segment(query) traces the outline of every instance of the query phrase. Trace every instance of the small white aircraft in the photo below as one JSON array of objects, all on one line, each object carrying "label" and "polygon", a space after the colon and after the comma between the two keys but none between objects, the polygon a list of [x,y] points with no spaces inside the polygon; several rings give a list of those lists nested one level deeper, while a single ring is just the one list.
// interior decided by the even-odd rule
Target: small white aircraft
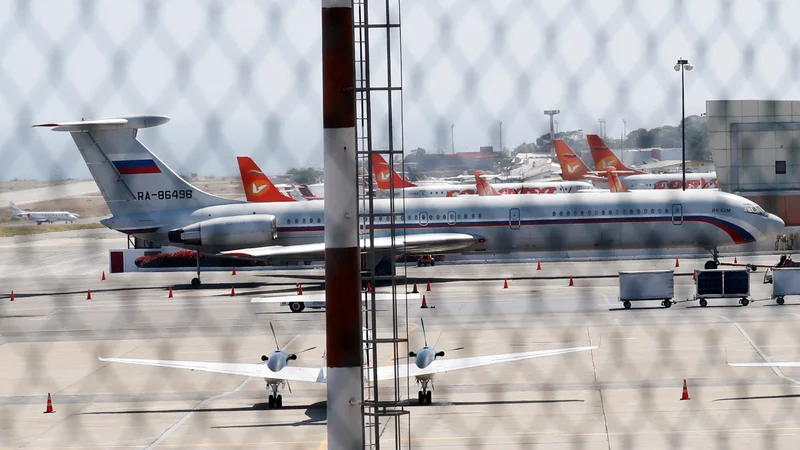
[{"label": "small white aircraft", "polygon": [[77,214],[66,211],[40,212],[33,212],[24,210],[20,208],[14,203],[10,201],[9,205],[12,213],[12,217],[19,218],[27,220],[34,221],[39,225],[43,223],[52,223],[62,221],[71,223],[77,220],[80,216]]},{"label": "small white aircraft", "polygon": [[[264,355],[260,358],[267,364],[247,363],[220,363],[214,362],[111,358],[98,357],[99,361],[159,367],[164,367],[263,378],[272,392],[269,396],[269,407],[282,408],[282,396],[277,392],[285,384],[291,393],[289,381],[301,381],[319,383],[326,383],[326,369],[322,367],[318,368],[289,366],[289,362],[297,359],[297,353],[308,351],[314,347],[290,355],[286,349],[294,337],[288,343],[268,356]],[[458,370],[515,361],[598,349],[600,345],[550,350],[545,350],[442,360],[446,352],[428,346],[423,321],[422,325],[425,345],[417,351],[408,354],[416,360],[411,364],[400,364],[397,369],[399,378],[414,377],[421,386],[418,396],[419,404],[431,403],[432,396],[428,386],[433,387],[432,381],[436,374]],[[396,378],[394,364],[377,367],[377,381]],[[370,381],[374,379],[374,370],[364,369],[364,379]],[[272,331],[277,345],[274,329]]]}]

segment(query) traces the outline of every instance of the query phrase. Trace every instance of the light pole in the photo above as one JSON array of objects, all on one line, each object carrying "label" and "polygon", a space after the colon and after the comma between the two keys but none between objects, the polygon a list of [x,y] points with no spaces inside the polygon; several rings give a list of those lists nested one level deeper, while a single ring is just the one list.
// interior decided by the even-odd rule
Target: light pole
[{"label": "light pole", "polygon": [[501,121],[499,121],[499,132],[500,144],[499,142],[500,147],[499,151],[502,151],[503,149],[503,133],[502,128],[503,122]]},{"label": "light pole", "polygon": [[623,164],[624,162],[624,152],[626,148],[626,142],[625,144],[626,138],[626,121],[623,117],[622,121],[623,127],[621,142],[622,148],[621,153]]},{"label": "light pole", "polygon": [[684,71],[690,71],[694,68],[687,60],[682,58],[677,60],[674,70],[681,72],[681,89],[682,111],[681,132],[682,130],[682,187],[685,192],[686,189],[686,156],[685,133],[685,90]]},{"label": "light pole", "polygon": [[605,130],[604,132],[605,126],[605,119],[601,119],[603,118],[599,119],[598,120],[598,121],[600,125],[600,132],[599,134],[601,138],[605,139]]},{"label": "light pole", "polygon": [[454,134],[454,124],[451,124],[451,146],[452,154],[455,154]]},{"label": "light pole", "polygon": [[551,149],[551,157],[554,157],[555,153],[555,149],[554,146],[553,141],[555,137],[554,124],[554,116],[560,113],[560,110],[544,110],[544,114],[550,116],[550,127]]},{"label": "light pole", "polygon": [[559,124],[558,120],[556,120],[554,121],[555,125],[555,134],[557,137],[557,135],[559,131]]}]

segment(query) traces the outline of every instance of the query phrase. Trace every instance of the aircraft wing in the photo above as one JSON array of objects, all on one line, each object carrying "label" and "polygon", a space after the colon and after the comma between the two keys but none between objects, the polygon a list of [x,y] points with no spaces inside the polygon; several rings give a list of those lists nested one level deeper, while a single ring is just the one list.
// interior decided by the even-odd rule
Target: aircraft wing
[{"label": "aircraft wing", "polygon": [[[264,297],[255,297],[251,298],[251,303],[287,303],[300,301],[301,302],[326,302],[326,297],[325,293],[310,293],[312,294],[294,295],[288,295]],[[397,295],[398,300],[405,298],[409,301],[415,301],[421,298],[420,293],[408,293],[398,292]],[[375,292],[376,301],[387,301],[392,300],[392,293],[383,293]],[[363,292],[361,297],[365,300],[371,299],[369,292]]]},{"label": "aircraft wing", "polygon": [[[402,236],[395,236],[396,247],[403,250],[407,253],[421,253],[428,254],[453,252],[466,249],[483,240],[482,237],[464,233],[427,233]],[[271,246],[250,248],[221,252],[222,255],[254,259],[271,258],[304,259],[324,257],[324,242],[319,243],[284,246]],[[387,237],[379,237],[374,240],[376,250],[387,249],[391,248],[391,239]],[[369,242],[362,240],[362,247],[366,247]]]},{"label": "aircraft wing", "polygon": [[[416,364],[400,364],[399,369],[400,377],[412,377],[435,374],[464,369],[522,360],[551,356],[597,349],[600,345],[591,346],[517,353],[472,357],[451,359],[437,359],[427,367],[423,368],[416,367]],[[390,379],[394,377],[394,367],[390,365],[388,366],[382,366],[378,368],[378,380]]]},{"label": "aircraft wing", "polygon": [[762,363],[728,363],[729,366],[738,367],[800,367],[800,362],[771,362],[767,363],[766,362]]},{"label": "aircraft wing", "polygon": [[196,361],[183,361],[161,360],[114,358],[105,358],[99,357],[99,361],[128,364],[170,368],[245,376],[282,380],[325,383],[325,377],[322,368],[287,366],[277,372],[270,370],[266,364],[246,363],[223,363]]}]

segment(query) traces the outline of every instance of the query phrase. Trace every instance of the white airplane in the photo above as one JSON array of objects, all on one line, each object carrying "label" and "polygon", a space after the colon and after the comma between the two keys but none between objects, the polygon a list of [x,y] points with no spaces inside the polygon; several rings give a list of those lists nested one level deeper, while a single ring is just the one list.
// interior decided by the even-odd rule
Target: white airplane
[{"label": "white airplane", "polygon": [[43,223],[52,223],[62,221],[71,223],[79,219],[80,215],[66,211],[36,212],[27,211],[20,208],[14,203],[10,201],[9,204],[13,217],[33,221],[40,225]]},{"label": "white airplane", "polygon": [[[100,361],[128,364],[170,368],[264,378],[271,393],[268,398],[269,407],[282,407],[282,396],[278,393],[285,383],[291,394],[290,381],[299,381],[321,383],[327,382],[325,368],[299,367],[290,366],[289,362],[297,359],[297,355],[286,352],[286,347],[295,339],[293,338],[285,345],[272,352],[271,356],[262,355],[261,359],[267,364],[247,363],[220,363],[216,362],[160,360],[98,357]],[[425,345],[416,352],[410,352],[409,356],[415,359],[413,364],[399,364],[397,374],[399,378],[413,377],[422,388],[417,396],[419,404],[431,404],[432,396],[429,386],[433,387],[433,379],[436,374],[471,368],[536,358],[598,349],[600,345],[537,351],[492,355],[444,360],[445,352],[428,346],[423,321],[422,325]],[[395,365],[377,367],[377,381],[395,379]],[[365,368],[363,374],[365,381],[370,382],[376,378],[373,369]],[[273,330],[273,335],[277,343],[277,339]],[[310,351],[313,347],[302,351]]]},{"label": "white airplane", "polygon": [[[700,248],[712,251],[711,265],[716,265],[716,247],[752,242],[766,238],[783,229],[783,221],[746,198],[713,190],[666,190],[645,192],[554,195],[506,195],[498,197],[423,198],[405,200],[403,214],[395,217],[399,232],[395,242],[399,251],[414,254],[619,249]],[[138,140],[133,130],[165,124],[170,118],[156,114],[96,120],[38,125],[70,133],[109,206],[112,216],[101,221],[106,227],[162,245],[171,245],[204,252],[244,258],[275,261],[324,260],[324,201],[268,203],[250,203],[218,197],[199,190],[182,179]],[[386,215],[376,217],[371,225],[376,230],[375,249],[380,255],[375,271],[379,276],[392,273],[394,261],[389,258],[390,239],[389,199],[375,199],[375,212]],[[200,283],[198,267],[198,277],[191,281],[194,286]]]},{"label": "white airplane", "polygon": [[[394,193],[395,197],[416,198],[451,197],[469,195],[479,195],[479,190],[475,183],[465,184],[455,184],[440,182],[436,184],[417,185],[404,179],[391,169],[385,159],[379,154],[373,154],[373,168],[379,189],[390,189],[389,179],[394,178]],[[573,193],[594,189],[593,185],[586,181],[544,181],[540,182],[506,183],[492,184],[501,195],[528,194],[540,194]],[[483,174],[483,178],[488,180],[496,178],[497,176]]]}]

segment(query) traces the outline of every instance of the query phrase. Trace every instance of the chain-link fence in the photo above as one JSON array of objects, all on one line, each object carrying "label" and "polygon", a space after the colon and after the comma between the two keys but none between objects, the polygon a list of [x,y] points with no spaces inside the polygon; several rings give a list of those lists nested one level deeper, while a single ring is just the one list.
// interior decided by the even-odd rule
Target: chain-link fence
[{"label": "chain-link fence", "polygon": [[[686,147],[688,159],[712,164],[705,116],[707,100],[798,98],[798,33],[793,22],[800,13],[800,3],[788,1],[465,1],[402,1],[403,127],[403,176],[438,197],[458,189],[456,199],[419,199],[407,194],[397,223],[410,235],[446,232],[475,238],[468,255],[452,242],[400,258],[407,265],[409,314],[401,319],[403,364],[415,365],[424,346],[443,362],[508,354],[483,365],[436,375],[435,383],[413,376],[407,393],[410,430],[403,447],[598,448],[796,448],[798,426],[792,368],[729,367],[729,362],[798,361],[790,293],[783,308],[773,307],[774,285],[762,283],[762,272],[795,244],[764,211],[713,190],[692,199],[679,190],[611,198],[601,192],[475,199],[464,191],[475,186],[474,170],[503,176],[489,183],[545,183],[562,172],[551,156],[550,109],[556,138],[566,141],[591,168],[599,192],[607,186],[589,154],[586,134],[597,134],[630,166],[681,158],[681,74],[672,68],[680,57],[694,65],[685,75]],[[190,225],[215,216],[210,210],[179,217],[138,209],[124,219],[114,211],[128,200],[198,199],[199,189],[231,199],[246,199],[235,158],[247,154],[272,178],[313,188],[309,197],[323,197],[317,171],[323,160],[320,2],[239,1],[41,1],[6,2],[0,13],[0,197],[24,210],[0,207],[0,448],[325,447],[326,387],[311,371],[325,367],[325,315],[308,299],[300,315],[269,298],[322,294],[324,270],[318,254],[285,254],[230,262],[206,247],[200,286],[193,286],[195,256],[158,257],[155,249],[129,251],[127,238],[161,228],[179,232],[172,245],[193,248]],[[143,167],[137,147],[91,153],[111,141],[112,123],[83,125],[91,141],[31,125],[93,120],[130,114],[167,115],[170,123],[132,132],[159,160]],[[709,307],[697,307],[697,270],[710,268],[705,261],[734,262],[759,265],[746,294],[708,299]],[[619,271],[673,270],[675,306],[667,309],[655,302],[621,306]],[[304,245],[321,241],[323,210],[311,207],[266,214],[277,238],[306,232]],[[193,184],[190,190],[130,181],[132,175],[165,172],[162,162]],[[284,358],[293,377],[274,383],[252,366]],[[520,353],[599,345],[597,349],[524,360]],[[175,361],[164,368],[122,364],[97,357]],[[87,162],[102,171],[103,157],[115,167],[117,180],[87,170]],[[378,308],[378,327],[387,330],[393,319]],[[262,246],[242,239],[227,251]],[[42,416],[50,392],[56,413]],[[690,400],[679,401],[687,379]],[[787,149],[790,172],[797,148]],[[742,296],[756,304],[741,308]],[[117,221],[99,221],[114,212]]]}]

